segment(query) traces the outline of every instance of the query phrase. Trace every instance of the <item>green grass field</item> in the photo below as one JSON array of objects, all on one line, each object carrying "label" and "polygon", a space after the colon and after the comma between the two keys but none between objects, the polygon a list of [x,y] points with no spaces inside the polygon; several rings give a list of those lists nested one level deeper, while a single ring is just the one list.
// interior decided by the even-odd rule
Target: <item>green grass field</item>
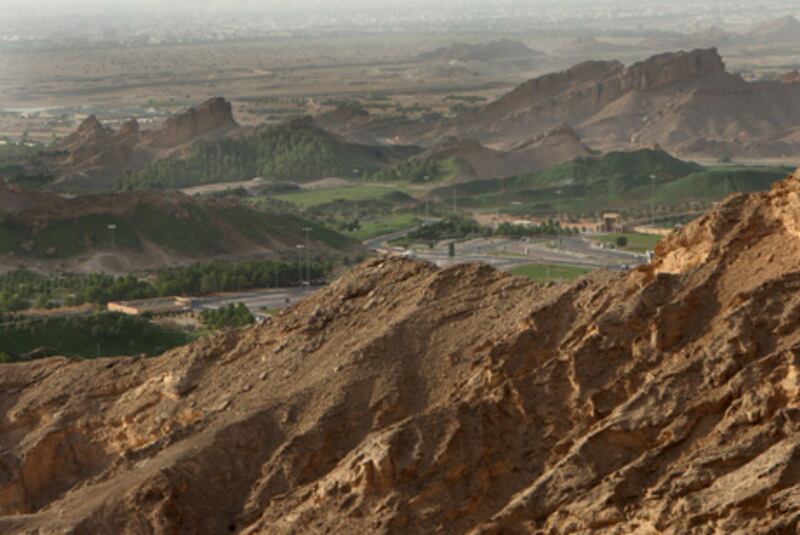
[{"label": "green grass field", "polygon": [[403,230],[416,227],[419,223],[419,219],[412,214],[394,214],[386,217],[369,220],[365,220],[361,222],[361,228],[347,235],[355,239],[362,241]]},{"label": "green grass field", "polygon": [[615,244],[617,239],[622,236],[628,240],[628,245],[622,249],[630,251],[643,253],[654,249],[656,244],[664,238],[660,235],[642,234],[627,233],[623,234],[610,234],[597,237],[597,240],[607,244]]},{"label": "green grass field", "polygon": [[276,195],[276,199],[292,203],[302,208],[308,208],[328,203],[336,200],[357,201],[379,199],[394,191],[399,191],[403,193],[408,193],[409,189],[397,184],[393,184],[391,188],[377,185],[362,185],[314,190]]},{"label": "green grass field", "polygon": [[531,264],[518,267],[511,270],[514,275],[523,276],[538,282],[565,281],[571,281],[579,278],[591,271],[590,269],[574,266],[555,265],[547,264]]}]

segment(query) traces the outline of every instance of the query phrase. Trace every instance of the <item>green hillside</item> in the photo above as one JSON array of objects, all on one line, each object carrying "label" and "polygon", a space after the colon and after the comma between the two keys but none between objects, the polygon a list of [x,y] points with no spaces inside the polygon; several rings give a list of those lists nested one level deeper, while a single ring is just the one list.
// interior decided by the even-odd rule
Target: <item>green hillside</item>
[{"label": "green hillside", "polygon": [[236,181],[260,176],[298,181],[306,181],[333,176],[346,177],[371,175],[417,153],[419,148],[396,146],[391,147],[351,144],[316,127],[310,119],[299,119],[285,124],[260,128],[253,133],[238,139],[226,139],[196,144],[188,157],[158,160],[138,171],[127,175],[120,180],[121,189],[152,189],[183,188],[210,183]]},{"label": "green hillside", "polygon": [[[686,203],[705,203],[719,200],[736,191],[748,192],[768,189],[773,182],[786,176],[789,170],[781,167],[706,167],[677,159],[662,151],[640,150],[628,153],[616,152],[596,158],[581,158],[534,174],[503,179],[476,181],[434,189],[430,198],[444,202],[451,202],[455,192],[459,206],[476,209],[505,209],[512,212],[552,213],[556,211],[575,213],[585,213],[630,207],[640,207],[653,201],[655,191],[655,204],[674,206]],[[651,176],[656,176],[654,189]]]},{"label": "green hillside", "polygon": [[[89,214],[68,218],[55,218],[44,223],[33,224],[9,214],[0,218],[0,254],[43,259],[69,259],[98,250],[112,250],[129,253],[145,252],[145,243],[150,243],[170,252],[194,258],[200,258],[229,253],[244,253],[254,245],[287,249],[306,239],[302,228],[310,228],[310,239],[323,243],[332,250],[344,251],[358,246],[357,242],[300,216],[259,210],[231,202],[206,204],[186,202],[177,208],[172,204],[140,201],[124,214]],[[241,245],[242,251],[234,250],[233,242]],[[117,227],[112,232],[109,225]]]},{"label": "green hillside", "polygon": [[432,158],[414,158],[412,157],[383,170],[379,171],[371,176],[369,180],[382,181],[405,181],[415,183],[422,183],[439,181],[451,179],[459,173],[459,164],[457,160],[453,158],[442,159]]},{"label": "green hillside", "polygon": [[451,197],[454,188],[457,195],[470,196],[491,194],[532,189],[567,188],[575,194],[601,193],[614,194],[624,193],[637,187],[649,184],[651,175],[657,176],[659,181],[669,181],[705,170],[702,166],[675,158],[663,151],[644,149],[632,152],[612,152],[596,158],[581,158],[554,166],[538,173],[514,177],[473,181],[437,189],[433,194],[444,197]]}]

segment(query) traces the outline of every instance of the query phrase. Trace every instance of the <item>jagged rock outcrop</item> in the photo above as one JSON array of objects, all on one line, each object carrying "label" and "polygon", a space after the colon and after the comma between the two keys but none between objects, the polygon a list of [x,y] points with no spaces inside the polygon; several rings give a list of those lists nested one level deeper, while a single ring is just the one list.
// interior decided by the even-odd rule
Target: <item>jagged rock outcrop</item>
[{"label": "jagged rock outcrop", "polygon": [[142,130],[137,120],[133,118],[123,123],[117,132],[104,125],[93,115],[84,120],[75,132],[63,140],[47,158],[46,164],[60,176],[52,186],[55,190],[81,191],[95,191],[112,189],[117,178],[126,172],[136,170],[155,160],[175,154],[194,142],[229,135],[237,130],[238,126],[233,117],[230,103],[222,98],[214,98],[197,107],[175,115],[167,119],[163,125],[152,130]]},{"label": "jagged rock outcrop", "polygon": [[573,128],[566,123],[561,123],[545,133],[515,145],[511,149],[512,153],[526,156],[536,162],[538,168],[545,169],[557,164],[583,157],[591,156],[592,152],[582,141]]},{"label": "jagged rock outcrop", "polygon": [[654,56],[645,61],[633,64],[625,70],[621,77],[620,92],[639,91],[653,91],[661,88],[673,86],[685,81],[698,80],[714,74],[727,75],[725,65],[717,50],[713,48],[704,50],[697,50],[690,52],[667,53]]},{"label": "jagged rock outcrop", "polygon": [[708,215],[664,240],[653,263],[628,273],[594,273],[573,284],[543,287],[478,264],[440,270],[428,264],[389,258],[373,259],[266,325],[216,335],[154,359],[44,360],[2,367],[0,381],[0,530],[4,533],[295,533],[614,534],[795,533],[800,525],[800,181],[795,176],[766,193],[732,196]]},{"label": "jagged rock outcrop", "polygon": [[93,113],[83,120],[75,132],[69,136],[60,145],[66,150],[73,149],[81,145],[95,143],[102,141],[112,133],[111,129],[104,126]]},{"label": "jagged rock outcrop", "polygon": [[202,138],[209,135],[234,129],[238,126],[233,117],[231,104],[223,98],[219,97],[208,100],[196,108],[190,108],[186,111],[168,118],[160,128],[147,134],[145,142],[149,145],[161,148],[169,148]]}]

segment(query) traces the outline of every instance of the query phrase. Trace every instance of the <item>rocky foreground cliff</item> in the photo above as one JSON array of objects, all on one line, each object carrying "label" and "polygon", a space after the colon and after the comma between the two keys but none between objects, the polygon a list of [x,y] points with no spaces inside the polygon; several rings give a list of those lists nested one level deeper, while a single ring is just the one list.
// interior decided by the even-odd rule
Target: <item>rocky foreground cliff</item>
[{"label": "rocky foreground cliff", "polygon": [[713,212],[663,241],[652,264],[624,274],[595,273],[573,284],[544,287],[477,264],[441,270],[425,263],[385,258],[372,260],[268,324],[212,337],[154,359],[46,360],[2,367],[0,385],[0,533],[242,533],[457,533],[754,534],[797,533],[800,519],[800,178],[790,178],[766,193],[731,197]]}]

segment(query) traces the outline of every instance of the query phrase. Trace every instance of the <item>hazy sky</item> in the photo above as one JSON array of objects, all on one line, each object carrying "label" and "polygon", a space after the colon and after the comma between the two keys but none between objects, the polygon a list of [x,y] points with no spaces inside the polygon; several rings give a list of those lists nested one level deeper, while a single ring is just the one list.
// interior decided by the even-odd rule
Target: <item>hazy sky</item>
[{"label": "hazy sky", "polygon": [[122,8],[147,9],[162,11],[181,9],[268,10],[290,7],[298,9],[338,9],[396,7],[401,9],[416,6],[437,6],[454,7],[465,5],[476,7],[508,6],[531,7],[544,5],[553,6],[568,4],[584,4],[591,5],[602,4],[619,5],[627,7],[645,4],[654,5],[681,5],[690,11],[694,6],[713,5],[727,6],[735,10],[737,6],[758,4],[764,6],[791,6],[792,0],[756,0],[748,2],[741,0],[704,0],[700,2],[696,0],[436,0],[432,2],[428,0],[0,0],[0,18],[5,13],[46,13],[50,10],[61,12],[66,11],[76,12],[117,10]]},{"label": "hazy sky", "polygon": [[[633,6],[639,4],[675,4],[677,0],[440,0],[355,0],[121,0],[0,0],[0,7],[7,6],[14,10],[30,12],[40,12],[50,9],[59,10],[94,11],[125,8],[167,10],[191,8],[196,9],[201,8],[240,10],[268,10],[272,8],[284,8],[288,6],[300,9],[316,9],[320,8],[337,9],[381,7],[393,6],[402,8],[412,6],[449,6],[456,7],[462,5],[489,7],[496,6],[508,6],[531,7],[539,5],[557,6],[567,4],[596,4],[601,3]],[[732,0],[704,0],[704,4],[717,4],[736,5],[744,2]],[[761,0],[760,4],[787,4],[786,0]],[[689,7],[694,1],[677,1]]]},{"label": "hazy sky", "polygon": [[738,25],[771,17],[800,13],[800,2],[796,0],[68,0],[0,0],[0,27],[27,27],[36,29],[37,22],[46,18],[54,23],[63,17],[71,23],[100,26],[135,21],[139,25],[153,22],[165,24],[177,15],[182,19],[194,14],[201,16],[212,15],[220,20],[245,19],[252,15],[263,15],[278,21],[293,19],[331,18],[336,19],[358,13],[377,19],[395,20],[411,16],[435,14],[445,18],[471,17],[480,19],[485,13],[503,13],[511,20],[517,20],[519,13],[533,20],[581,20],[586,24],[598,20],[613,21],[616,12],[635,17],[658,18],[666,14],[672,16],[672,24],[683,24],[674,15],[684,16],[688,22],[694,16],[702,21],[715,17],[714,25],[724,18]]}]

